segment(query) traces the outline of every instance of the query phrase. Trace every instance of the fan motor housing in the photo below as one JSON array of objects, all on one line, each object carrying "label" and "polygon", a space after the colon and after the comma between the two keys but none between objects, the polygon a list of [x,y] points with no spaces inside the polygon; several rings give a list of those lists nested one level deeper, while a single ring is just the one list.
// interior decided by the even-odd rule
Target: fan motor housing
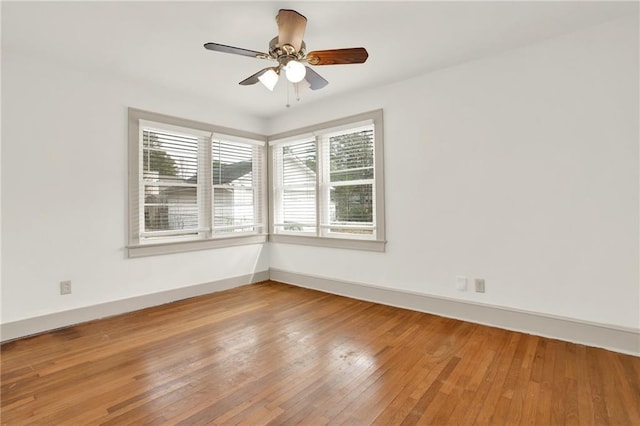
[{"label": "fan motor housing", "polygon": [[273,59],[278,60],[279,64],[285,65],[291,60],[300,60],[304,58],[306,54],[306,46],[303,40],[301,43],[301,49],[296,53],[294,47],[288,44],[281,46],[279,44],[279,37],[277,36],[270,41],[269,46],[269,54]]}]

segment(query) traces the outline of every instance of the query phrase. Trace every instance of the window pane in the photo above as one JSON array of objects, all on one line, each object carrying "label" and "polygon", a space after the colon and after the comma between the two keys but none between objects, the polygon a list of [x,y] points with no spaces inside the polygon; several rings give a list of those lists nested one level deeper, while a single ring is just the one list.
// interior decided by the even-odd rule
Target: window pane
[{"label": "window pane", "polygon": [[360,169],[356,169],[346,170],[335,172],[331,172],[331,182],[351,181],[356,180],[364,180],[373,178],[374,170],[373,168],[364,168]]},{"label": "window pane", "polygon": [[250,145],[214,140],[212,147],[213,172],[212,170],[213,184],[217,185],[253,186],[253,170],[252,163],[254,147]]},{"label": "window pane", "polygon": [[278,220],[280,224],[278,230],[293,232],[316,232],[316,181],[317,153],[315,140],[278,147],[276,158],[278,163],[280,180],[279,184],[281,193]]},{"label": "window pane", "polygon": [[254,214],[254,196],[252,188],[214,188],[214,233],[242,232],[252,231],[255,225]]},{"label": "window pane", "polygon": [[199,225],[199,212],[197,196],[198,156],[198,138],[194,136],[153,129],[142,129],[143,145],[144,215],[144,232],[162,231],[197,230]]},{"label": "window pane", "polygon": [[282,161],[282,182],[283,186],[291,186],[296,185],[310,186],[314,187],[316,179],[317,155],[315,142],[307,142],[294,145],[281,147]]},{"label": "window pane", "polygon": [[197,183],[197,177],[198,141],[197,137],[145,129],[143,133],[143,179],[148,179],[165,181]]},{"label": "window pane", "polygon": [[374,151],[373,128],[361,131],[329,137],[329,141],[331,182],[355,180],[370,179],[374,178]]},{"label": "window pane", "polygon": [[226,233],[255,231],[259,212],[259,206],[254,198],[254,188],[260,186],[260,167],[262,155],[261,149],[254,145],[217,139],[212,142],[212,182],[214,186],[213,193],[213,225],[215,234]]},{"label": "window pane", "polygon": [[145,222],[145,232],[154,231],[198,229],[198,206],[191,204],[149,204],[144,206]]},{"label": "window pane", "polygon": [[373,224],[373,207],[372,184],[365,185],[354,185],[334,186],[330,187],[330,224],[351,223],[360,223]]},{"label": "window pane", "polygon": [[199,212],[197,196],[198,168],[198,137],[180,132],[167,131],[154,128],[142,128],[142,170],[144,198],[143,202],[144,220],[144,227],[143,232],[166,231],[196,230],[199,226]]},{"label": "window pane", "polygon": [[145,184],[144,188],[145,198],[145,204],[197,204],[196,198],[197,196],[197,188],[194,186],[159,186],[151,184]]},{"label": "window pane", "polygon": [[198,229],[198,208],[196,195],[197,191],[196,187],[176,186],[167,186],[145,185],[144,190],[144,196],[145,232],[171,230],[194,229]]},{"label": "window pane", "polygon": [[316,199],[314,187],[307,189],[292,189],[283,191],[283,219],[284,225],[283,230],[292,231],[298,231],[311,232],[315,231],[316,215]]}]

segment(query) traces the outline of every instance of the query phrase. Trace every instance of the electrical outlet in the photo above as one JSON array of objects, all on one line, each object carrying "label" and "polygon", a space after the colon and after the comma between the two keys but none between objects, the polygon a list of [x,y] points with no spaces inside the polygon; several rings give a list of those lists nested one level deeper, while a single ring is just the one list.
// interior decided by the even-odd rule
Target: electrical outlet
[{"label": "electrical outlet", "polygon": [[467,277],[463,276],[456,276],[456,290],[461,291],[466,291],[467,289]]},{"label": "electrical outlet", "polygon": [[475,292],[481,293],[485,293],[485,280],[483,279],[475,279]]},{"label": "electrical outlet", "polygon": [[61,281],[60,284],[60,294],[63,295],[71,294],[72,292],[71,281],[69,280],[65,280],[67,281]]}]

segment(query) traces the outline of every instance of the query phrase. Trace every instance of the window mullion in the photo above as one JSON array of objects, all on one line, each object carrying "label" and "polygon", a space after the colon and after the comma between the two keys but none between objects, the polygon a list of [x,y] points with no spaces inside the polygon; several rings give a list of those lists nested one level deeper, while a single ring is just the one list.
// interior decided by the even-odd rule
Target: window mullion
[{"label": "window mullion", "polygon": [[254,226],[254,232],[259,233],[265,233],[265,207],[266,203],[264,191],[264,184],[266,177],[266,171],[265,156],[266,158],[265,146],[252,145],[250,155],[252,167],[252,175],[251,186],[246,189],[251,189],[252,199],[252,220],[251,222]]},{"label": "window mullion", "polygon": [[316,149],[316,201],[316,228],[315,232],[318,237],[322,236],[322,231],[320,226],[324,212],[323,206],[324,204],[324,160],[322,139],[319,135],[315,137]]},{"label": "window mullion", "polygon": [[212,237],[213,223],[212,219],[213,215],[212,206],[213,202],[212,173],[212,148],[213,134],[210,134],[210,137],[202,138],[199,144],[199,153],[198,172],[199,177],[198,194],[198,198],[200,213],[200,228],[205,229],[203,237],[208,239]]}]

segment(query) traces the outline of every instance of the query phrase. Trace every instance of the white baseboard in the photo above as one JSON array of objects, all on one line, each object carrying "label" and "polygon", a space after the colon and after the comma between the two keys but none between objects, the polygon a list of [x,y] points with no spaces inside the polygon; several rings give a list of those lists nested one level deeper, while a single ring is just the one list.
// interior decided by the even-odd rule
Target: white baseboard
[{"label": "white baseboard", "polygon": [[175,301],[225,290],[245,285],[264,281],[269,279],[269,271],[260,271],[254,273],[186,287],[99,304],[12,322],[0,324],[0,341],[7,341],[85,322],[134,311]]},{"label": "white baseboard", "polygon": [[85,322],[211,293],[259,282],[269,279],[320,291],[397,307],[545,337],[602,348],[631,355],[640,356],[640,330],[509,308],[411,292],[303,274],[272,268],[269,270],[181,288],[99,304],[12,322],[0,324],[0,341],[4,342]]},{"label": "white baseboard", "polygon": [[486,304],[477,303],[392,289],[365,284],[349,282],[292,272],[271,268],[269,272],[271,280],[353,298],[437,315],[505,329],[601,348],[632,355],[640,356],[640,329],[636,329],[597,323]]}]

